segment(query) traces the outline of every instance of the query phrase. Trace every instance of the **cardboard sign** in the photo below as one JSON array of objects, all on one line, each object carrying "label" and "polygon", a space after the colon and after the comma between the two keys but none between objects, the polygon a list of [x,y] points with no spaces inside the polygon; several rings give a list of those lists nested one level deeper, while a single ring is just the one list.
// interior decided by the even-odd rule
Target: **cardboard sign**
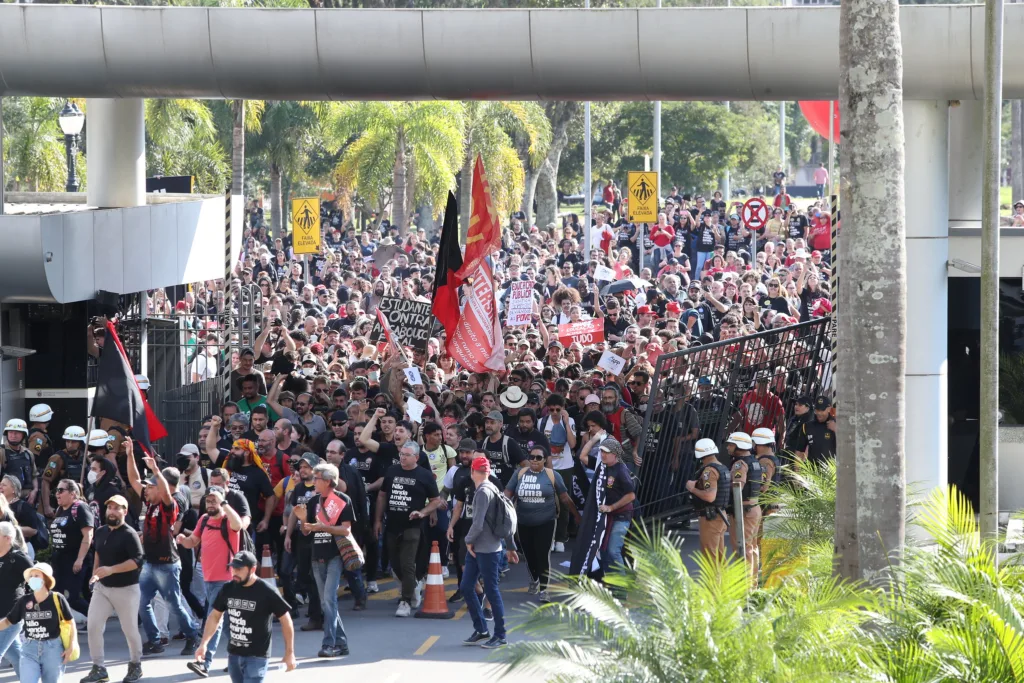
[{"label": "cardboard sign", "polygon": [[622,358],[611,351],[606,350],[599,359],[597,366],[605,370],[614,375],[619,375],[625,367],[626,361]]},{"label": "cardboard sign", "polygon": [[423,383],[418,367],[410,367],[408,368],[404,368],[403,371],[410,385],[414,386],[417,385],[422,385]]},{"label": "cardboard sign", "polygon": [[528,281],[519,281],[510,283],[505,299],[505,306],[507,310],[506,326],[510,327],[530,324],[532,320],[534,282]]},{"label": "cardboard sign", "polygon": [[595,280],[599,282],[614,282],[618,280],[615,270],[609,267],[602,265],[598,265],[595,269]]},{"label": "cardboard sign", "polygon": [[558,325],[559,340],[563,345],[568,346],[576,341],[584,346],[595,344],[604,341],[604,322],[602,318],[595,318],[590,320]]},{"label": "cardboard sign", "polygon": [[[409,347],[425,351],[427,343],[434,320],[430,302],[422,302],[398,297],[384,296],[378,305],[385,315],[395,336],[396,343],[404,347]],[[375,342],[384,339],[383,330],[379,321],[375,320],[370,335],[370,340]]]},{"label": "cardboard sign", "polygon": [[422,423],[422,415],[427,405],[412,397],[409,397],[406,401],[406,411],[409,416],[411,422]]}]

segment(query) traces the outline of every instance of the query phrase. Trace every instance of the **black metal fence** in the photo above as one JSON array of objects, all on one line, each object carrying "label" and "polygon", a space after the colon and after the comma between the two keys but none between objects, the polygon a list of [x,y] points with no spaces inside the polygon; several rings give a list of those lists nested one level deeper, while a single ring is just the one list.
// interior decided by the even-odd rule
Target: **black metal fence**
[{"label": "black metal fence", "polygon": [[723,440],[734,430],[750,432],[761,426],[774,429],[780,446],[785,443],[787,426],[800,396],[831,395],[832,367],[831,358],[830,319],[822,318],[779,329],[691,348],[659,357],[644,422],[645,440],[638,450],[643,463],[639,470],[638,501],[641,515],[647,518],[687,517],[692,511],[692,497],[684,487],[695,471],[694,446],[697,438],[711,438],[724,453]]}]

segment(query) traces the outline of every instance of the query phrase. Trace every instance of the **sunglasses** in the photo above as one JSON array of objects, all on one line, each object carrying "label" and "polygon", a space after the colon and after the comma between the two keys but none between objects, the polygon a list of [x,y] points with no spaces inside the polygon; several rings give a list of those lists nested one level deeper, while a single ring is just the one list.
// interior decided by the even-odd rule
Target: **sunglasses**
[{"label": "sunglasses", "polygon": [[529,458],[531,459],[529,460],[537,462],[546,460],[545,456],[541,455],[534,455]]},{"label": "sunglasses", "polygon": [[68,492],[71,490],[67,488],[56,488],[55,491],[57,493],[63,493]]},{"label": "sunglasses", "polygon": [[299,459],[295,459],[297,460],[289,460],[289,462],[290,466],[294,468],[300,466],[301,462],[303,462]]},{"label": "sunglasses", "polygon": [[333,427],[339,427],[347,425],[347,421],[345,422],[332,422],[331,425]]}]

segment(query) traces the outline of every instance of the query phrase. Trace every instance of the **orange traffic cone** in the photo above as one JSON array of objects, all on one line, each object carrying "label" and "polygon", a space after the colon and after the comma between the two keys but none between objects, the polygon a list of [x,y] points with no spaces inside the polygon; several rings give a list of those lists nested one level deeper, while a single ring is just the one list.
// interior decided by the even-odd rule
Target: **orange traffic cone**
[{"label": "orange traffic cone", "polygon": [[440,555],[438,542],[434,541],[431,548],[425,592],[420,610],[415,613],[415,618],[446,619],[451,619],[453,614],[449,609],[445,594]]},{"label": "orange traffic cone", "polygon": [[262,554],[261,566],[258,570],[258,577],[268,583],[273,589],[277,590],[277,583],[273,565],[271,553],[268,545],[264,543]]}]

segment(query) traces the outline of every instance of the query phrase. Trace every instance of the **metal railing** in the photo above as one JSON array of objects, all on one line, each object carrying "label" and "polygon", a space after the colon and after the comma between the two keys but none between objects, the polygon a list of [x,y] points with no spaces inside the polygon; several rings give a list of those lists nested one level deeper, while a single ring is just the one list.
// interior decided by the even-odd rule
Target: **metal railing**
[{"label": "metal railing", "polygon": [[[731,431],[769,427],[775,430],[779,443],[784,444],[786,424],[792,416],[797,399],[802,396],[830,395],[831,378],[830,319],[822,318],[780,329],[768,331],[662,355],[658,359],[644,423],[645,440],[638,449],[642,464],[639,470],[638,504],[641,515],[647,518],[688,517],[693,508],[692,497],[684,487],[695,471],[694,445],[697,438],[710,438],[716,442],[723,454],[719,459],[728,466],[723,441]],[[767,377],[767,391],[758,393],[756,378]]]}]

